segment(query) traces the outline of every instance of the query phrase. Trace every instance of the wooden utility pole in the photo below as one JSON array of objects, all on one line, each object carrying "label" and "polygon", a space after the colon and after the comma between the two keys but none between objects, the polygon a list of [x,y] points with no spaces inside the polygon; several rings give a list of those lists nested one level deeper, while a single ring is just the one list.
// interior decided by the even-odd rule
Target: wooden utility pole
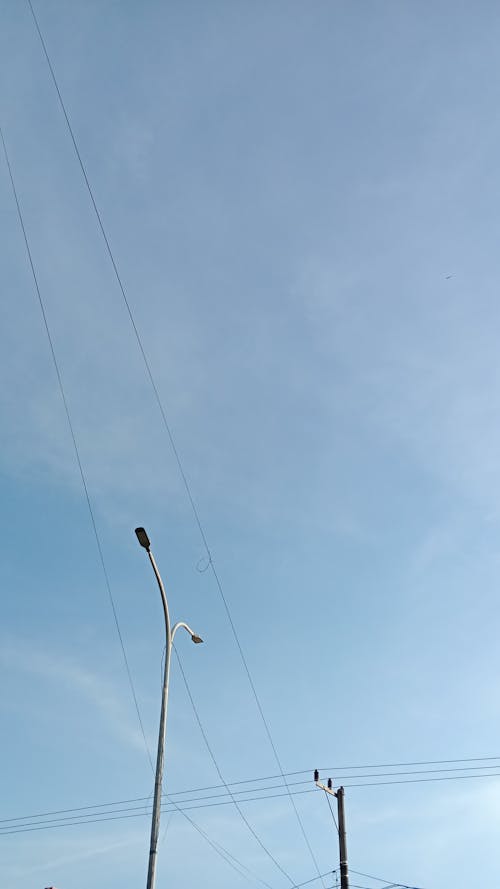
[{"label": "wooden utility pole", "polygon": [[333,790],[332,780],[328,779],[327,787],[319,781],[319,772],[315,769],[314,776],[314,780],[318,788],[322,789],[326,793],[337,798],[338,824],[337,828],[339,840],[340,874],[340,889],[349,889],[347,854],[346,831],[345,826],[344,787],[339,787],[337,791]]}]

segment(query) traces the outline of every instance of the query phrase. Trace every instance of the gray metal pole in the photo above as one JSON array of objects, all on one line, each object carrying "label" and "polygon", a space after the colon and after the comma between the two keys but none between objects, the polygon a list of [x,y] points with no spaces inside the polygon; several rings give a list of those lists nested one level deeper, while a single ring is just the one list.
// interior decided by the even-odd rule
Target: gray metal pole
[{"label": "gray metal pole", "polygon": [[339,838],[340,860],[340,873],[341,889],[349,889],[347,854],[346,834],[345,823],[344,794],[344,787],[339,787],[336,792],[338,809],[338,822]]},{"label": "gray metal pole", "polygon": [[160,590],[165,622],[166,641],[165,658],[159,731],[151,829],[147,884],[147,889],[154,889],[156,876],[157,848],[160,823],[163,773],[168,699],[171,650],[176,631],[181,627],[187,631],[195,645],[204,641],[183,621],[177,622],[171,630],[167,599],[162,579],[151,551],[149,538],[144,528],[136,528],[135,533],[140,544],[147,552]]},{"label": "gray metal pole", "polygon": [[148,548],[148,555],[156,577],[161,594],[165,620],[166,640],[165,660],[159,730],[154,794],[151,829],[147,884],[147,889],[154,889],[156,876],[157,848],[160,823],[162,787],[164,764],[164,759],[166,724],[167,713],[171,646],[172,648],[172,638],[167,600],[162,580],[151,552]]}]

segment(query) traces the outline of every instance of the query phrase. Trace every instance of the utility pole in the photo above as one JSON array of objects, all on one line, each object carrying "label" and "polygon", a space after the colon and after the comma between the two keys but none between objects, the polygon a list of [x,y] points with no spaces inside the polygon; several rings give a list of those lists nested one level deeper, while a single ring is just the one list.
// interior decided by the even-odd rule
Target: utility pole
[{"label": "utility pole", "polygon": [[341,889],[349,889],[346,835],[345,822],[344,795],[345,797],[344,787],[340,786],[336,793],[338,809],[338,825],[339,841],[340,863],[340,867]]},{"label": "utility pole", "polygon": [[345,815],[344,798],[345,794],[344,787],[339,787],[337,791],[333,790],[332,778],[328,779],[327,786],[323,785],[319,780],[319,772],[316,768],[314,772],[314,780],[317,787],[321,789],[327,794],[336,797],[337,801],[338,823],[337,827],[339,840],[340,874],[340,889],[349,889],[346,834],[345,823]]}]

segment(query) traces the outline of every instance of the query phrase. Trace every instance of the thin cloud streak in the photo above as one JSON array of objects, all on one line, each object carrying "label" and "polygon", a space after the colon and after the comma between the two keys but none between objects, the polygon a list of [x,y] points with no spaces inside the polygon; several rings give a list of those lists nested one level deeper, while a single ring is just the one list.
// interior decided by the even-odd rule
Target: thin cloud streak
[{"label": "thin cloud streak", "polygon": [[71,696],[75,694],[83,698],[90,707],[99,714],[100,721],[108,733],[116,737],[129,747],[144,752],[144,739],[127,715],[125,706],[120,702],[124,693],[97,674],[87,669],[67,655],[37,648],[25,639],[3,641],[0,651],[0,661],[11,671],[28,674],[40,681],[46,680],[53,686]]}]

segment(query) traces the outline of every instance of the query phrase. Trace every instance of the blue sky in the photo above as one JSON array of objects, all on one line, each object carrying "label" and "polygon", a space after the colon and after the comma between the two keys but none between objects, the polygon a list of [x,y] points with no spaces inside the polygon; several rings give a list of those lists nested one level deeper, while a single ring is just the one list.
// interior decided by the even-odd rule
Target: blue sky
[{"label": "blue sky", "polygon": [[[500,467],[498,246],[500,9],[493,2],[239,2],[185,3],[39,0],[34,3],[79,145],[276,748],[286,772],[353,765],[500,755],[498,609]],[[27,4],[6,0],[0,18],[1,120],[78,443],[149,745],[156,744],[163,642],[160,601],[147,562],[132,531],[145,524],[168,588],[172,617],[190,622],[207,642],[198,649],[179,637],[178,648],[204,728],[226,781],[276,774],[276,766],[211,571],[199,572],[205,553],[81,176]],[[3,819],[147,796],[153,784],[4,163],[0,175],[2,416],[0,574],[3,588],[0,638]],[[351,868],[427,889],[498,884],[498,777],[473,780],[346,789]],[[34,887],[131,889],[145,880],[149,826],[145,807],[141,817],[1,836],[0,881],[4,889]],[[158,885],[237,887],[247,885],[180,815],[173,816],[160,847]],[[172,670],[165,787],[172,792],[219,783],[175,663]],[[245,815],[282,866],[300,883],[317,875],[287,798],[245,803]],[[191,811],[202,829],[275,889],[289,886],[229,805]],[[322,873],[337,866],[336,838],[325,801],[314,792],[294,798]]]}]

